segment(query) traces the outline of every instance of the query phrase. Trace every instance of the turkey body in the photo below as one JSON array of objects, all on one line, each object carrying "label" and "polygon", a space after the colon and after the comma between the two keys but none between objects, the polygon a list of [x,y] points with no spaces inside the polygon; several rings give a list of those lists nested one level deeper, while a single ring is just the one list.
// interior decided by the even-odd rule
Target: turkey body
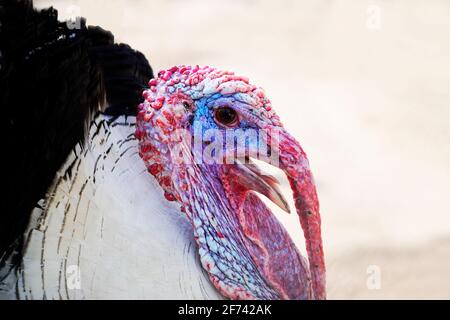
[{"label": "turkey body", "polygon": [[4,140],[4,181],[6,187],[0,215],[0,299],[17,298],[21,299],[176,298],[188,298],[199,299],[220,297],[209,282],[196,257],[189,223],[176,209],[163,200],[162,193],[139,159],[134,134],[134,118],[143,88],[153,76],[152,69],[143,55],[124,44],[115,44],[112,34],[98,27],[87,27],[82,19],[80,28],[72,29],[57,20],[57,12],[52,8],[38,12],[34,9],[32,1],[2,1],[0,3],[0,16],[2,28],[0,34],[0,98],[3,115],[1,124]]}]

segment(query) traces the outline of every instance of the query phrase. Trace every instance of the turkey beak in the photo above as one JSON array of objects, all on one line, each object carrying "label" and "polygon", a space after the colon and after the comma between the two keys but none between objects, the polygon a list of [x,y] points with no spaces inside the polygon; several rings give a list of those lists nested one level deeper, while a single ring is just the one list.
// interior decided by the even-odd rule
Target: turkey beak
[{"label": "turkey beak", "polygon": [[234,182],[238,184],[245,189],[251,190],[259,193],[265,196],[284,211],[290,214],[290,210],[288,202],[284,197],[279,188],[279,181],[271,175],[266,173],[248,159],[244,163],[241,159],[237,159],[234,166],[228,168],[229,172],[235,177],[239,177]]}]

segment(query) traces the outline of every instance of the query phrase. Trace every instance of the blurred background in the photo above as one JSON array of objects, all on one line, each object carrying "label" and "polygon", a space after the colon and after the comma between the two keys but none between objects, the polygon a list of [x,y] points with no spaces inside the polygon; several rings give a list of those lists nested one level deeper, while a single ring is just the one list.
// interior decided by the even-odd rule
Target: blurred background
[{"label": "blurred background", "polygon": [[[113,32],[117,41],[127,43],[145,54],[155,71],[179,64],[210,65],[248,76],[252,82],[264,88],[286,127],[300,142],[308,154],[318,187],[322,215],[324,243],[327,261],[329,299],[450,298],[450,140],[450,2],[446,0],[328,0],[292,1],[234,0],[225,1],[205,0],[103,0],[97,1],[35,0],[35,5],[40,8],[53,6],[59,10],[62,20],[79,15],[86,17],[88,24],[101,26]],[[302,249],[304,241],[296,215],[279,214],[280,218]],[[285,195],[289,195],[290,189],[284,185]]]}]

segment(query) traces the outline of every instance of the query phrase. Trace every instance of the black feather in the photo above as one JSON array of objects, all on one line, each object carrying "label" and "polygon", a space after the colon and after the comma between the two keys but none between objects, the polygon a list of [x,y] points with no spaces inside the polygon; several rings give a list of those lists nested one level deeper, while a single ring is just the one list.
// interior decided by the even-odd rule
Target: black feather
[{"label": "black feather", "polygon": [[[80,29],[71,29],[64,23],[57,20],[57,11],[52,8],[39,11],[34,9],[32,1],[16,1],[0,0],[0,116],[2,160],[6,163],[2,166],[3,187],[0,214],[0,256],[12,248],[12,243],[18,243],[28,223],[31,211],[45,194],[60,167],[77,144],[84,142],[86,127],[98,112],[104,112],[113,116],[126,115],[135,115],[137,105],[140,101],[142,89],[153,76],[152,69],[143,55],[124,44],[114,44],[113,34],[98,27],[87,27],[83,18]],[[100,107],[104,105],[106,97],[108,108],[102,111]]]}]

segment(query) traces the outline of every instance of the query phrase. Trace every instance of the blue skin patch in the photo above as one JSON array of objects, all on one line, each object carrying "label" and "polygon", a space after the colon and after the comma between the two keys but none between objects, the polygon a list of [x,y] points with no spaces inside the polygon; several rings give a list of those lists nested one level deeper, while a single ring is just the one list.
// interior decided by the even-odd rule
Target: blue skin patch
[{"label": "blue skin patch", "polygon": [[[226,135],[233,133],[235,136],[235,144],[240,142],[241,149],[245,146],[245,150],[258,150],[260,133],[256,125],[247,121],[241,115],[239,125],[235,128],[225,128],[217,124],[214,118],[214,109],[221,106],[228,106],[235,109],[241,109],[246,106],[246,103],[242,102],[242,93],[238,93],[234,95],[230,95],[224,96],[219,93],[214,94],[214,95],[202,98],[195,101],[196,107],[194,114],[194,121],[191,130],[195,130],[195,134],[197,137],[200,133],[205,138],[204,132],[211,129],[216,130],[220,130],[222,133],[223,148],[227,148],[226,141]],[[253,129],[253,135],[246,136],[246,133],[249,133],[248,129]],[[239,95],[239,100],[235,99],[235,95]],[[213,142],[214,138],[207,140]],[[201,128],[202,132],[198,132]],[[215,155],[215,151],[211,154]]]}]

